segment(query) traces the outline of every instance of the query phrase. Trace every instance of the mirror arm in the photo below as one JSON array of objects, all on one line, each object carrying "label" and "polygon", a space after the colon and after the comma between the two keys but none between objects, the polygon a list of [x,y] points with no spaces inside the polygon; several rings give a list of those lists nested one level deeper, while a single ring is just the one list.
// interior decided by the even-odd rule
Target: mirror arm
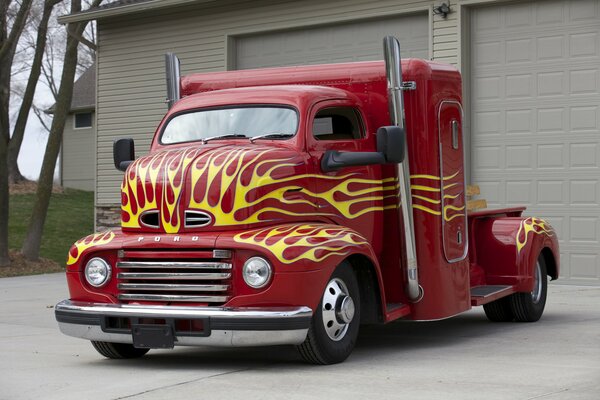
[{"label": "mirror arm", "polygon": [[331,172],[344,167],[353,166],[359,166],[377,164],[382,164],[386,163],[385,157],[382,153],[376,152],[341,152],[332,150],[328,150],[324,155],[321,161],[321,169],[325,172]]},{"label": "mirror arm", "polygon": [[120,162],[120,163],[117,169],[120,171],[125,172],[131,163],[133,163],[133,160],[129,160],[131,161],[124,161]]}]

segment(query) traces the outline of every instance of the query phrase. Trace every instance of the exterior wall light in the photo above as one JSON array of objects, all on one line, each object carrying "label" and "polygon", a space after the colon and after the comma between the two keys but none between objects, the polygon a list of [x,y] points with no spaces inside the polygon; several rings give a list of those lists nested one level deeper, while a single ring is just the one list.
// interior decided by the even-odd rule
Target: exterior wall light
[{"label": "exterior wall light", "polygon": [[442,3],[441,5],[433,7],[433,14],[436,15],[440,15],[444,18],[447,18],[447,15],[451,12],[450,5],[446,3]]}]

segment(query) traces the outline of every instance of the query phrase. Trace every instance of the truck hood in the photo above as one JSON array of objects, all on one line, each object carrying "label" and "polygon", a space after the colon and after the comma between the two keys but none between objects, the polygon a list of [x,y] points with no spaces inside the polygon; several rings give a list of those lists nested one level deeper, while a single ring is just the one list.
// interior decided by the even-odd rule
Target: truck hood
[{"label": "truck hood", "polygon": [[122,186],[122,226],[123,230],[174,233],[214,230],[241,229],[275,223],[299,220],[315,212],[315,205],[311,198],[305,157],[300,153],[286,148],[261,147],[252,143],[245,146],[227,145],[223,146],[205,145],[159,151],[135,160],[126,171]]}]

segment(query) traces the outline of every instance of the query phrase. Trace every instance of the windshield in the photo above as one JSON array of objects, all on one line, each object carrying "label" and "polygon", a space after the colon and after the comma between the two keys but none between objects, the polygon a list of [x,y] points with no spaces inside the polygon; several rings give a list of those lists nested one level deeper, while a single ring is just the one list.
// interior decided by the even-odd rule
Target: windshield
[{"label": "windshield", "polygon": [[166,144],[205,140],[216,136],[236,136],[252,138],[258,136],[273,134],[280,136],[293,136],[296,132],[298,124],[297,112],[289,108],[270,106],[253,106],[219,109],[199,110],[177,115],[169,120],[163,131],[161,138],[161,143]]}]

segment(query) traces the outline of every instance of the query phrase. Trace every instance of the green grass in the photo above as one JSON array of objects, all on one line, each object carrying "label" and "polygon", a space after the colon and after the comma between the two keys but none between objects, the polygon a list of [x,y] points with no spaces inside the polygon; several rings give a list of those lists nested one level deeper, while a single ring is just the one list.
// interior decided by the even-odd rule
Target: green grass
[{"label": "green grass", "polygon": [[[65,263],[69,249],[76,240],[93,232],[94,222],[94,193],[90,192],[71,189],[66,189],[62,194],[53,193],[51,198],[43,234],[40,256],[58,262],[61,266]],[[27,230],[35,195],[31,194],[15,194],[10,196],[9,217],[9,248],[19,250],[23,243]]]}]

